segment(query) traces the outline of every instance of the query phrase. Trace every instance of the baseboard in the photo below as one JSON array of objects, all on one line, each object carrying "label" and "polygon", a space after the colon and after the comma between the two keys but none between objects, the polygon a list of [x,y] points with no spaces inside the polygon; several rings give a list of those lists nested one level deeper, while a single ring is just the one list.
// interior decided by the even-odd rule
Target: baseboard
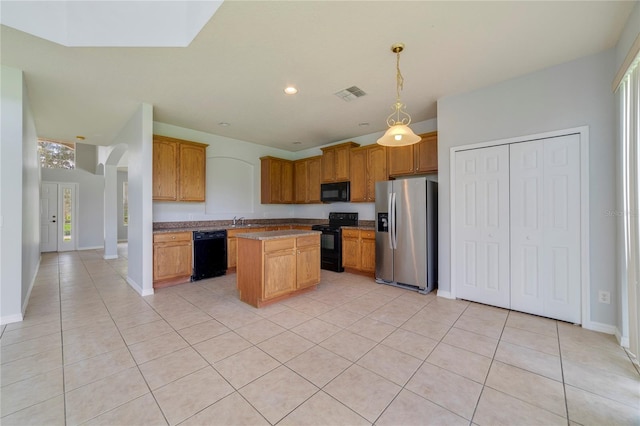
[{"label": "baseboard", "polygon": [[613,325],[605,324],[597,322],[589,321],[584,321],[582,325],[583,328],[594,331],[615,335],[617,330],[617,327]]},{"label": "baseboard", "polygon": [[132,279],[129,277],[127,277],[126,281],[136,292],[142,296],[154,295],[154,291],[153,289],[145,290],[140,286]]},{"label": "baseboard", "polygon": [[439,289],[438,289],[436,294],[438,297],[442,297],[448,299],[455,299],[452,296],[451,292],[447,291],[443,291]]},{"label": "baseboard", "polygon": [[97,246],[83,247],[78,247],[77,249],[78,251],[91,250],[103,249],[104,247],[102,244],[101,246]]},{"label": "baseboard", "polygon": [[629,348],[629,337],[627,336],[622,336],[620,331],[618,327],[615,328],[615,333],[614,333],[617,340],[620,345],[621,346],[625,348]]},{"label": "baseboard", "polygon": [[4,325],[17,322],[21,322],[23,319],[23,315],[21,314],[14,314],[16,315],[11,315],[0,317],[0,325]]},{"label": "baseboard", "polygon": [[21,310],[22,314],[22,318],[24,318],[32,290],[35,284],[35,281],[39,271],[39,268],[41,264],[41,254],[38,259],[38,262],[36,266],[35,272],[31,280],[27,294]]}]

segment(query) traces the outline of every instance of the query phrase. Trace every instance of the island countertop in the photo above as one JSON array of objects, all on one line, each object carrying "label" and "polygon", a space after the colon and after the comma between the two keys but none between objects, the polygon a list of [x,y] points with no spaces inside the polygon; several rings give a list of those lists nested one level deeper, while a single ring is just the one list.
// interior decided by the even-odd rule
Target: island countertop
[{"label": "island countertop", "polygon": [[266,240],[287,238],[312,235],[321,234],[321,231],[301,230],[277,230],[273,231],[258,232],[248,233],[240,233],[236,235],[237,238],[241,238],[257,240]]}]

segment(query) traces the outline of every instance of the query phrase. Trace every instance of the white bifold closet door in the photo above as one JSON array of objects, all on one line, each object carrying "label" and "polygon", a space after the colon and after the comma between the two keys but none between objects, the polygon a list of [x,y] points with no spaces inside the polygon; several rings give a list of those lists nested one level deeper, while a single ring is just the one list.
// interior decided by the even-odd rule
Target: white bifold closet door
[{"label": "white bifold closet door", "polygon": [[455,156],[455,203],[454,222],[455,248],[453,261],[456,297],[543,316],[579,323],[581,311],[580,218],[580,144],[579,135],[564,136],[457,152]]},{"label": "white bifold closet door", "polygon": [[455,222],[456,244],[455,262],[456,296],[465,299],[506,308],[510,308],[509,269],[509,147],[505,145],[494,147],[456,152]]},{"label": "white bifold closet door", "polygon": [[580,246],[580,147],[578,134],[510,145],[510,172],[511,276],[511,309],[576,323],[580,322],[581,307]]}]

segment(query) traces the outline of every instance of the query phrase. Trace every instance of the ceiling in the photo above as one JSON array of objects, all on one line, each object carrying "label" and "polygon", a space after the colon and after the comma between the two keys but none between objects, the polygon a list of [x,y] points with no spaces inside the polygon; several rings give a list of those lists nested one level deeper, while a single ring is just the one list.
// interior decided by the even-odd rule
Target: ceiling
[{"label": "ceiling", "polygon": [[[78,134],[86,137],[85,143],[108,146],[142,102],[152,104],[156,121],[291,151],[296,151],[385,130],[386,120],[395,99],[395,56],[389,48],[398,41],[407,45],[399,63],[405,80],[401,98],[415,122],[436,118],[436,102],[438,98],[466,92],[610,48],[616,43],[635,2],[597,1],[538,2],[510,1],[492,2],[378,1],[225,1],[188,47],[68,47],[1,25],[0,63],[24,70],[29,99],[39,137],[72,142]],[[367,94],[348,103],[335,96],[336,92],[355,85]],[[300,91],[295,95],[284,95],[283,88],[294,84]]]}]

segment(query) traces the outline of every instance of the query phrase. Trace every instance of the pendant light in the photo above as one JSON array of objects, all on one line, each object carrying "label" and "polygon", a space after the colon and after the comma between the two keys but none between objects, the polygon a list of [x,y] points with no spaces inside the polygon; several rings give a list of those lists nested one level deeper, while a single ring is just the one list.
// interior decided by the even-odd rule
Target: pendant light
[{"label": "pendant light", "polygon": [[421,137],[416,135],[408,126],[411,121],[411,117],[405,110],[405,106],[400,99],[400,93],[403,87],[403,77],[400,71],[400,54],[404,49],[404,44],[397,43],[391,46],[391,51],[397,54],[396,75],[396,103],[392,106],[393,112],[387,119],[387,123],[389,128],[382,137],[377,140],[378,144],[392,147],[412,145],[420,141]]}]

